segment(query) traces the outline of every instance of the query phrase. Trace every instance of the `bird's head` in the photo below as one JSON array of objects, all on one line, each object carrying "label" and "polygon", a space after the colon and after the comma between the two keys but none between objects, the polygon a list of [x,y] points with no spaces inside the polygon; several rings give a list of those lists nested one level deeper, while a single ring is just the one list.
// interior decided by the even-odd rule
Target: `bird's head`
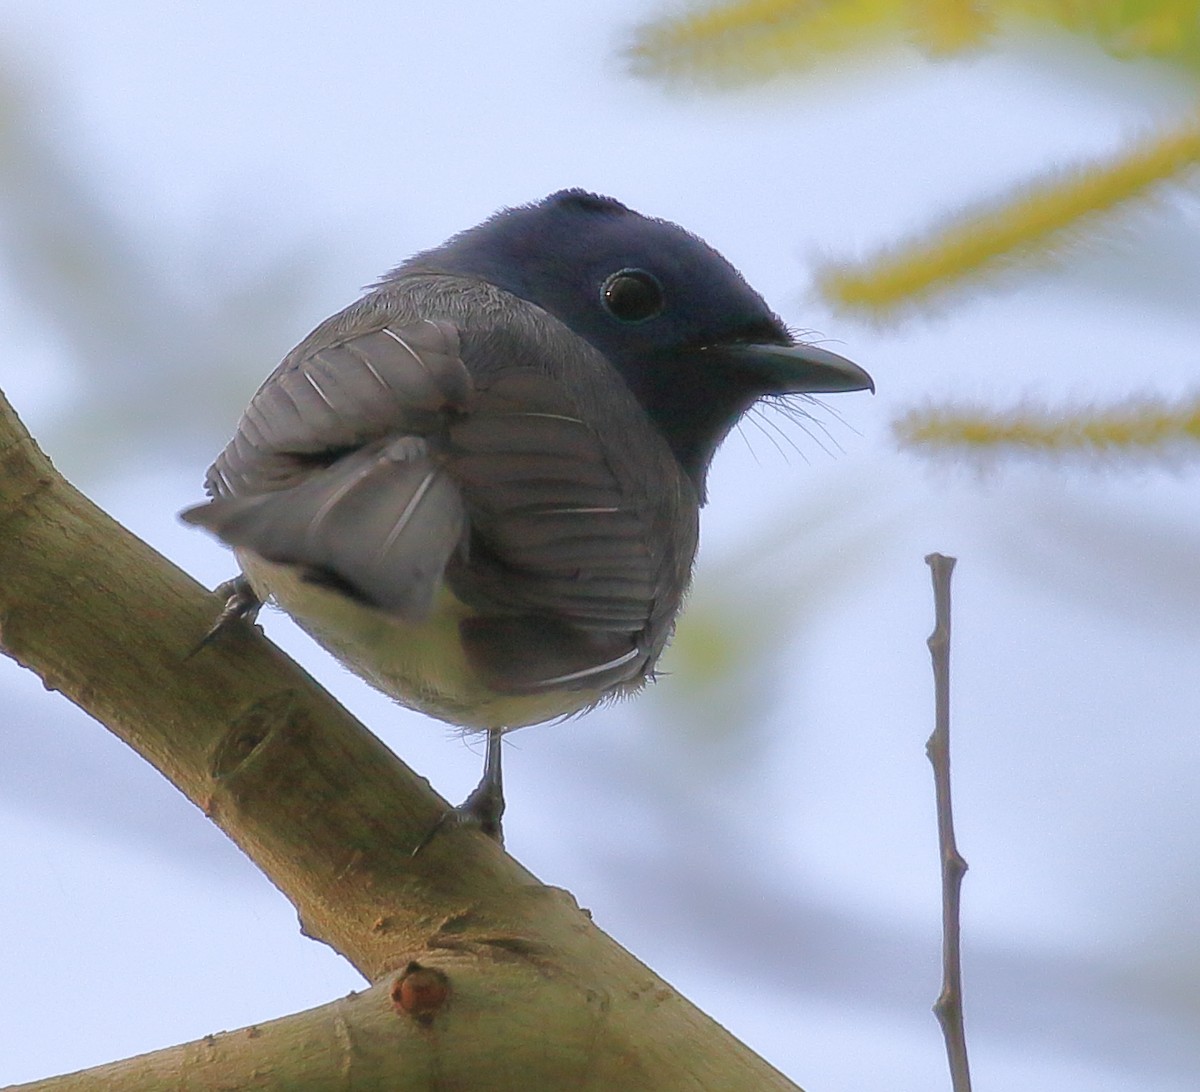
[{"label": "bird's head", "polygon": [[869,375],[850,361],[814,346],[798,344],[780,319],[725,258],[696,236],[668,221],[644,217],[613,199],[570,188],[536,203],[509,209],[406,262],[396,273],[420,270],[480,278],[544,309],[601,352],[628,384],[703,496],[704,477],[715,449],[739,417],[758,399],[773,395],[827,393],[874,388]]}]

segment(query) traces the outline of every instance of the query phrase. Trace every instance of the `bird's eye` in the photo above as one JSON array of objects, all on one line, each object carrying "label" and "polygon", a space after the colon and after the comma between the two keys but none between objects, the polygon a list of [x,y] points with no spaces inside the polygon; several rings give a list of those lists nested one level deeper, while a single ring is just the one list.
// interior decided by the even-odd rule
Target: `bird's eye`
[{"label": "bird's eye", "polygon": [[604,281],[601,291],[602,298],[606,307],[612,315],[622,322],[635,323],[653,318],[663,310],[664,298],[662,285],[656,277],[642,269],[626,268],[611,275]]}]

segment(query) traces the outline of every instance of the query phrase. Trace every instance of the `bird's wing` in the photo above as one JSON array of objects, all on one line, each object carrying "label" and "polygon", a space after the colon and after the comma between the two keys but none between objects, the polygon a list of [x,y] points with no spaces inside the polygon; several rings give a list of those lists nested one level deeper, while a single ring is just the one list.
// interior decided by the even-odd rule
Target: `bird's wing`
[{"label": "bird's wing", "polygon": [[452,322],[428,320],[386,322],[386,315],[371,324],[374,328],[340,337],[322,337],[320,328],[294,351],[258,389],[240,421],[235,436],[210,469],[206,484],[211,497],[243,496],[292,488],[318,468],[373,440],[390,435],[428,435],[439,427],[443,411],[466,409],[472,382],[461,357],[458,330]]},{"label": "bird's wing", "polygon": [[[515,694],[565,688],[601,692],[642,680],[662,649],[687,582],[695,543],[696,498],[668,448],[605,358],[543,311],[478,282],[431,277],[391,286],[387,298],[371,297],[316,330],[261,387],[208,478],[212,501],[184,515],[230,543],[272,561],[301,566],[309,577],[407,619],[425,617],[442,578],[468,611],[459,629],[467,656],[494,690]],[[438,315],[438,321],[405,319],[415,313]]]},{"label": "bird's wing", "polygon": [[[661,546],[654,533],[652,508],[640,483],[623,480],[609,462],[607,447],[612,443],[585,419],[551,378],[529,369],[514,369],[479,391],[472,414],[449,426],[451,466],[463,489],[472,528],[472,568],[488,575],[488,587],[476,591],[494,608],[561,615],[583,629],[636,631],[646,623],[657,592]],[[622,431],[619,442],[630,440]]]},{"label": "bird's wing", "polygon": [[329,584],[367,603],[415,619],[427,614],[448,559],[463,540],[466,519],[459,490],[430,446],[448,411],[462,411],[470,400],[471,382],[460,356],[457,328],[449,322],[423,320],[390,324],[307,351],[304,346],[288,357],[253,397],[233,439],[208,472],[210,502],[184,514],[189,521],[207,527],[230,545],[248,549],[267,560],[301,567],[314,582]]},{"label": "bird's wing", "polygon": [[472,414],[452,423],[448,432],[451,469],[462,487],[471,529],[469,564],[452,561],[447,576],[457,595],[477,610],[479,616],[462,626],[464,643],[480,668],[510,689],[535,690],[550,687],[606,690],[621,683],[641,680],[660,650],[686,582],[693,544],[687,537],[690,515],[685,504],[670,502],[679,472],[673,461],[657,464],[666,450],[642,413],[619,397],[601,407],[600,430],[562,378],[535,367],[512,366],[487,376],[477,375]]}]

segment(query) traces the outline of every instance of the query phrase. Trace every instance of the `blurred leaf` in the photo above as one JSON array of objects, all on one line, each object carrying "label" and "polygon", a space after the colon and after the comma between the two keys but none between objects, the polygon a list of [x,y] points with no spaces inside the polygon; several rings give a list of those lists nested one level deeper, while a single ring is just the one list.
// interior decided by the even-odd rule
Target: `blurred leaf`
[{"label": "blurred leaf", "polygon": [[229,276],[237,258],[245,257],[245,243],[234,236],[205,243],[220,246],[224,260],[201,282],[178,283],[178,267],[202,269],[195,245],[173,241],[165,245],[140,237],[109,210],[72,149],[55,139],[54,104],[0,72],[0,259],[11,268],[14,288],[60,339],[77,380],[69,410],[41,438],[69,470],[94,476],[131,453],[144,460],[146,449],[214,444],[265,369],[295,339],[297,311],[311,280],[312,262],[300,263],[294,253],[254,259],[242,282]]},{"label": "blurred leaf", "polygon": [[896,421],[893,429],[901,446],[926,449],[933,453],[987,459],[1003,455],[1029,455],[1047,459],[1081,455],[1093,458],[1111,456],[1127,461],[1151,458],[1176,463],[1180,455],[1200,456],[1200,398],[1174,402],[1150,398],[1128,399],[1114,407],[1043,409],[1027,404],[1005,412],[942,405],[922,410],[913,410]]},{"label": "blurred leaf", "polygon": [[1083,295],[1111,297],[1111,305],[1134,308],[1143,323],[1155,312],[1171,323],[1190,322],[1196,314],[1196,285],[1200,283],[1200,205],[1193,190],[1177,188],[1149,202],[1123,209],[1120,215],[1107,218],[1106,230],[1097,230],[1071,247],[1072,265],[1058,275],[1064,287],[1075,286]]},{"label": "blurred leaf", "polygon": [[809,0],[743,0],[728,5],[702,8],[647,24],[636,31],[626,56],[635,75],[672,81],[685,79],[722,85],[752,82],[792,69],[807,68],[819,60],[852,50],[861,51],[893,41],[906,22],[906,0],[842,0],[832,3]]},{"label": "blurred leaf", "polygon": [[626,54],[633,73],[648,78],[719,86],[760,81],[791,71],[803,71],[837,57],[840,64],[906,38],[934,60],[954,55],[1005,34],[1009,39],[1059,28],[1087,37],[1115,58],[1151,57],[1181,66],[1193,76],[1200,75],[1200,22],[1196,0],[998,0],[973,0],[736,0],[727,4],[697,6],[639,27]]},{"label": "blurred leaf", "polygon": [[995,33],[995,16],[990,6],[973,0],[911,0],[909,7],[912,40],[923,52],[932,57],[950,56],[980,45]]},{"label": "blurred leaf", "polygon": [[1171,61],[1190,70],[1192,76],[1200,75],[1200,9],[1194,0],[1089,0],[1085,4],[1074,0],[1014,0],[1009,4],[999,4],[998,8],[1023,17],[1033,26],[1058,25],[1071,32],[1087,36],[1112,55],[1119,58],[1150,57]]},{"label": "blurred leaf", "polygon": [[1064,249],[1095,228],[1095,218],[1146,195],[1151,187],[1194,169],[1200,160],[1200,119],[1193,120],[1104,161],[1065,170],[1058,167],[1041,180],[1026,184],[988,205],[957,213],[942,226],[862,262],[828,266],[817,275],[820,291],[831,303],[862,311],[876,319],[885,319],[959,280],[978,275],[999,262],[1028,264],[1047,259],[1061,260]]}]

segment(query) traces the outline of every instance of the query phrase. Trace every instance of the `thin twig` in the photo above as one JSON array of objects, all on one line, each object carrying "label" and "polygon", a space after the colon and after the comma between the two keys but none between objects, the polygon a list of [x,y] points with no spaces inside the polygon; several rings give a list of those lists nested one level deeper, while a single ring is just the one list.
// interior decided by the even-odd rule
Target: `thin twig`
[{"label": "thin twig", "polygon": [[968,865],[957,849],[954,832],[951,793],[949,735],[949,661],[951,626],[950,594],[951,578],[956,559],[934,553],[924,559],[931,569],[935,600],[935,627],[927,642],[931,654],[935,687],[935,728],[926,745],[926,752],[934,771],[938,833],[941,864],[943,910],[943,976],[942,989],[933,1009],[942,1028],[954,1092],[970,1092],[971,1084],[963,1020],[961,972],[960,908],[961,883]]}]

